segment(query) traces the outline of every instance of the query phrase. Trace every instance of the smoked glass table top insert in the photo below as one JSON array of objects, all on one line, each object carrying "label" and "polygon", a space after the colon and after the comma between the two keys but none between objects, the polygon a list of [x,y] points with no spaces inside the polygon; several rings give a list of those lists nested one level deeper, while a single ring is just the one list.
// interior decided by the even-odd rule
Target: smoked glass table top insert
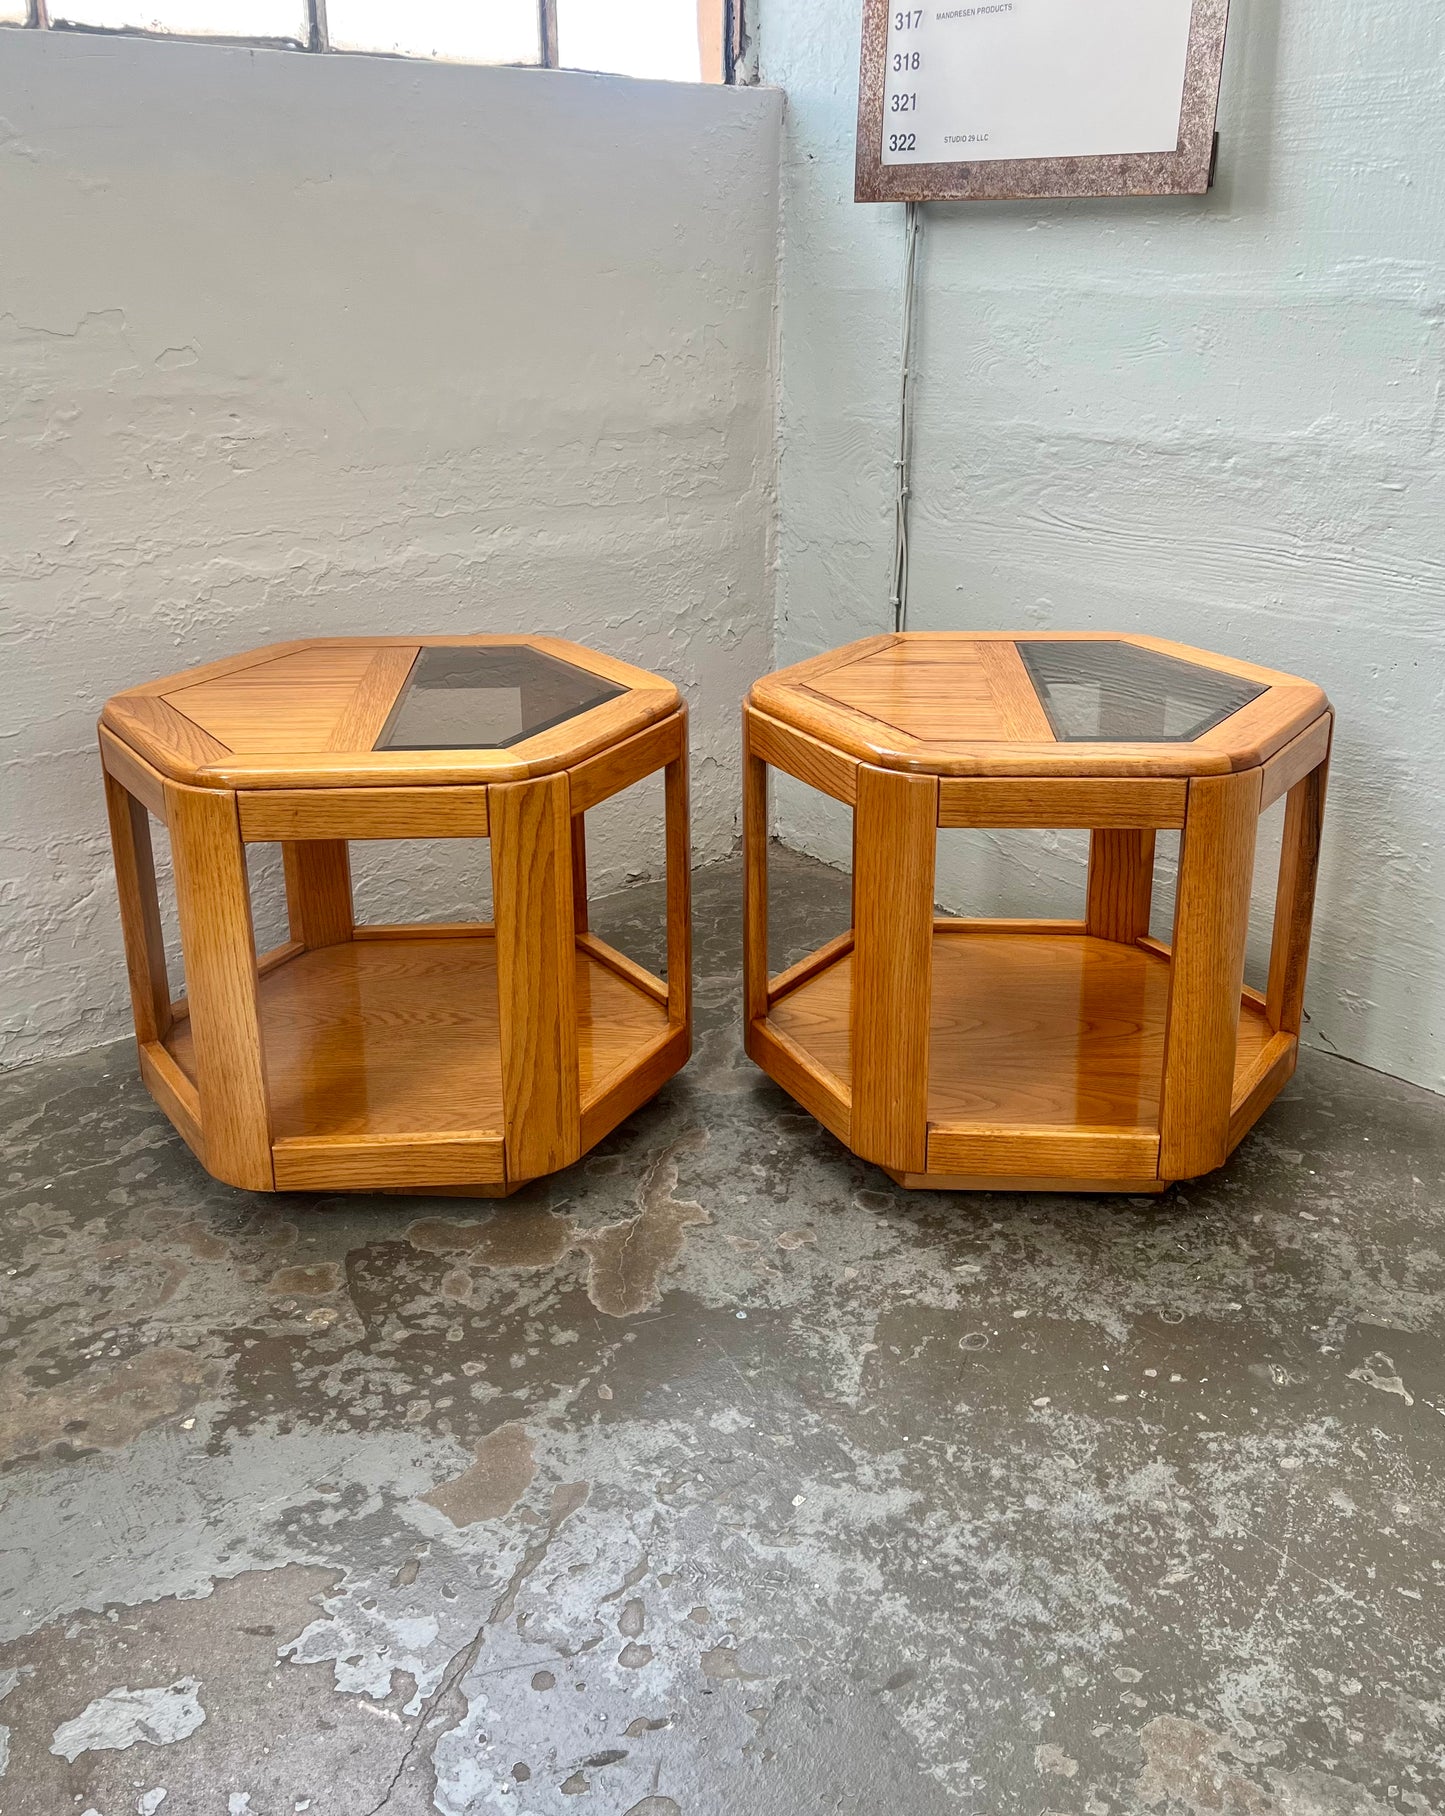
[{"label": "smoked glass table top insert", "polygon": [[505,749],[625,693],[626,689],[533,647],[518,645],[427,647],[419,652],[374,750]]},{"label": "smoked glass table top insert", "polygon": [[1146,743],[1193,741],[1268,690],[1263,685],[1119,640],[1026,640],[1015,644],[1059,742]]}]

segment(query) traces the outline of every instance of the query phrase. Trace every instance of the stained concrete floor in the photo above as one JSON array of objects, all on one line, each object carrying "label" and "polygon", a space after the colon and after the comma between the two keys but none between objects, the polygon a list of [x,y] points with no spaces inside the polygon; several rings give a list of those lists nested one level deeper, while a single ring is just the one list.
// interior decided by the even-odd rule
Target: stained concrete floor
[{"label": "stained concrete floor", "polygon": [[[849,1155],[742,1058],[737,1039],[739,874],[728,865],[698,876],[699,1053],[686,1072],[585,1162],[495,1208],[449,1199],[255,1197],[209,1182],[148,1101],[126,1045],[8,1075],[3,1091],[4,1387],[0,1411],[5,1816],[201,1815],[749,1816],[1164,1812],[1346,1816],[1445,1810],[1443,1104],[1415,1088],[1315,1055],[1227,1170],[1159,1200],[909,1194]],[[793,956],[847,919],[843,879],[779,853],[774,906]],[[598,922],[643,954],[657,924],[656,890],[604,903]]]}]

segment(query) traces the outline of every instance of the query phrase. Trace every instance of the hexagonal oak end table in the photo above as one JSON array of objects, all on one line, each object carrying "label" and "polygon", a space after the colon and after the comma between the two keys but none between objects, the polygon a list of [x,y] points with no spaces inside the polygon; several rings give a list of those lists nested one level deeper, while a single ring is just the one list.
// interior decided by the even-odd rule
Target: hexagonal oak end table
[{"label": "hexagonal oak end table", "polygon": [[[686,1063],[691,1037],[686,711],[671,683],[572,643],[545,637],[326,639],[271,646],[125,692],[105,705],[100,740],[141,1072],[156,1101],[213,1176],[249,1190],[387,1190],[496,1196],[577,1159]],[[588,931],[584,811],[659,768],[665,770],[668,981],[648,973]],[[369,926],[354,922],[349,841],[488,837],[492,844],[494,923]],[[280,842],[291,938],[276,950],[256,955],[244,846]],[[147,813],[166,823],[172,850],[186,997],[170,1001]]]},{"label": "hexagonal oak end table", "polygon": [[[851,1149],[911,1187],[1152,1192],[1219,1166],[1292,1075],[1297,1049],[1333,715],[1320,688],[1280,673],[1145,636],[910,634],[877,636],[759,680],[745,705],[746,1045],[752,1058]],[[766,773],[770,765],[854,808],[853,927],[778,977],[767,970]],[[1070,921],[955,920],[933,914],[936,828],[1089,828],[1091,839],[1084,918]],[[1242,986],[1258,816],[1287,795],[1268,987],[1262,994]],[[1156,832],[1161,827],[1181,831],[1172,944],[1148,937]]]}]

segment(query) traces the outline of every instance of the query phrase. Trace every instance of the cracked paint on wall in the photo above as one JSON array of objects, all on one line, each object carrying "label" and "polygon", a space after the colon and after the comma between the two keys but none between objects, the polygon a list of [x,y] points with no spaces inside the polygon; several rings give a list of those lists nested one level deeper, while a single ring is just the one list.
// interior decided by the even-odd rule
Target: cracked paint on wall
[{"label": "cracked paint on wall", "polygon": [[[79,1048],[124,1032],[128,1011],[94,731],[110,692],[227,653],[294,636],[529,629],[567,635],[666,675],[684,691],[691,714],[693,846],[704,857],[731,850],[738,792],[737,700],[771,658],[774,457],[772,367],[779,95],[604,77],[14,31],[0,56],[0,637],[12,694],[0,775],[7,840],[0,880],[0,1064]],[[478,918],[490,894],[485,849],[472,840],[355,847],[358,900],[368,919]],[[594,811],[589,847],[598,886],[662,872],[661,780]],[[275,862],[257,864],[261,935],[280,937],[280,887]]]}]

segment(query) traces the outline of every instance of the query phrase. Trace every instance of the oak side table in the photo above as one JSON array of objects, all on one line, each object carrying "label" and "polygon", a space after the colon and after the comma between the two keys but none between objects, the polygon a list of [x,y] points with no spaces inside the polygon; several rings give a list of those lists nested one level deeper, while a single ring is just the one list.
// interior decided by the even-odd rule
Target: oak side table
[{"label": "oak side table", "polygon": [[[1267,669],[1144,636],[904,633],[870,638],[759,680],[744,707],[745,1007],[747,1053],[847,1146],[910,1187],[1151,1193],[1219,1166],[1291,1077],[1296,1060],[1333,716],[1319,687]],[[853,808],[852,928],[779,976],[767,975],[766,772],[771,765]],[[934,916],[934,876],[938,828],[1089,828],[1091,836],[1084,917],[1076,920],[959,920]],[[1287,796],[1267,989],[1242,987],[1257,824],[1264,808]],[[1149,937],[1156,830],[1178,829],[1180,848],[1172,942]]]},{"label": "oak side table", "polygon": [[[386,1190],[498,1196],[577,1159],[685,1064],[692,1040],[686,710],[670,682],[559,638],[495,637],[336,638],[274,645],[124,692],[104,707],[100,741],[141,1073],[153,1096],[211,1175],[249,1190]],[[584,811],[661,767],[665,773],[668,980],[664,983],[589,932]],[[349,842],[425,838],[490,838],[495,923],[357,925],[353,912]],[[282,846],[290,938],[275,950],[256,955],[245,846],[270,840]],[[171,844],[186,997],[170,1001],[148,815],[164,821]]]}]

